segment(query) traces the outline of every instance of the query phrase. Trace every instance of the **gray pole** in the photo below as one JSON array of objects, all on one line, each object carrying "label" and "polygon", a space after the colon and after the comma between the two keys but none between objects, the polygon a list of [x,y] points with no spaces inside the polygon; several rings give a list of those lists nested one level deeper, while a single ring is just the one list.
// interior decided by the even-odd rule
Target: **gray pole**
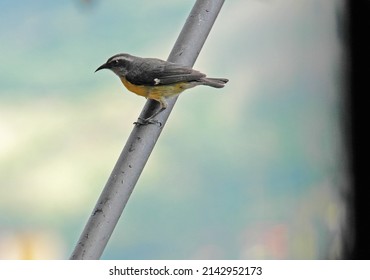
[{"label": "gray pole", "polygon": [[[99,259],[119,219],[141,173],[150,155],[161,132],[175,103],[177,98],[169,99],[168,108],[158,115],[156,119],[162,123],[162,126],[152,124],[146,125],[136,125],[133,129],[126,144],[86,225],[74,250],[70,259]],[[192,66],[197,58],[219,12],[225,0],[197,0],[174,46],[169,56],[168,61],[179,63],[186,66]],[[144,118],[151,115],[158,105],[155,101],[148,100],[140,116]]]}]

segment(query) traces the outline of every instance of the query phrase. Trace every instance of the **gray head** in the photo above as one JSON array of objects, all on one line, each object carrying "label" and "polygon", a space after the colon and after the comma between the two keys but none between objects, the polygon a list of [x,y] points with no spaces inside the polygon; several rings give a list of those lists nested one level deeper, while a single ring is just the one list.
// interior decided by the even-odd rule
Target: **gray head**
[{"label": "gray head", "polygon": [[107,62],[102,65],[94,71],[96,72],[102,69],[109,69],[113,71],[114,73],[120,77],[126,75],[131,68],[132,67],[132,63],[137,57],[128,54],[122,53],[123,54],[118,54],[113,56],[107,60]]}]

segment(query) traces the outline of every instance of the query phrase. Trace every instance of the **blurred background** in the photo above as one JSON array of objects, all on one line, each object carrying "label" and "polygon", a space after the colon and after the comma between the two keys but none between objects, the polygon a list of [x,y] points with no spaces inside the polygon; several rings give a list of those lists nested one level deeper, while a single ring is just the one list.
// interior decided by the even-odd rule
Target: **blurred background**
[{"label": "blurred background", "polygon": [[[225,77],[231,80],[223,90],[201,87],[186,91],[179,99],[130,199],[103,255],[102,259],[340,259],[349,240],[345,229],[348,225],[348,207],[346,200],[350,185],[343,127],[343,71],[345,59],[339,23],[344,9],[342,0],[236,0],[226,1],[194,67],[212,77]],[[36,0],[29,5],[17,0],[1,0],[0,8],[0,259],[67,259],[72,251],[146,100],[128,92],[113,73],[105,71],[94,74],[95,69],[116,53],[125,52],[140,56],[166,59],[195,1],[184,0],[92,1],[58,1]]]}]

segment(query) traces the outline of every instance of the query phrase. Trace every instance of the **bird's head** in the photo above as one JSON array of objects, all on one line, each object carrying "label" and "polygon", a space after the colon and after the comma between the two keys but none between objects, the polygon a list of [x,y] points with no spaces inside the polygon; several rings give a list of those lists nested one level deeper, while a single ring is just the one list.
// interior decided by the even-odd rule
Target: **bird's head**
[{"label": "bird's head", "polygon": [[117,54],[108,59],[107,62],[102,65],[95,70],[95,72],[96,72],[102,69],[109,69],[113,71],[114,73],[120,77],[125,76],[131,68],[134,60],[136,57],[133,56],[128,54]]}]

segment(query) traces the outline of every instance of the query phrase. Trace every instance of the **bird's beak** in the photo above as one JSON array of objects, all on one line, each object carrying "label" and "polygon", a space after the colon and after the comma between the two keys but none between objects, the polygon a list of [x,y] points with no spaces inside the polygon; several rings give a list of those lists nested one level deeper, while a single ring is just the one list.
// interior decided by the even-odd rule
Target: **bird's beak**
[{"label": "bird's beak", "polygon": [[108,67],[107,63],[104,63],[104,64],[97,68],[95,71],[96,72],[102,69],[107,69]]}]

